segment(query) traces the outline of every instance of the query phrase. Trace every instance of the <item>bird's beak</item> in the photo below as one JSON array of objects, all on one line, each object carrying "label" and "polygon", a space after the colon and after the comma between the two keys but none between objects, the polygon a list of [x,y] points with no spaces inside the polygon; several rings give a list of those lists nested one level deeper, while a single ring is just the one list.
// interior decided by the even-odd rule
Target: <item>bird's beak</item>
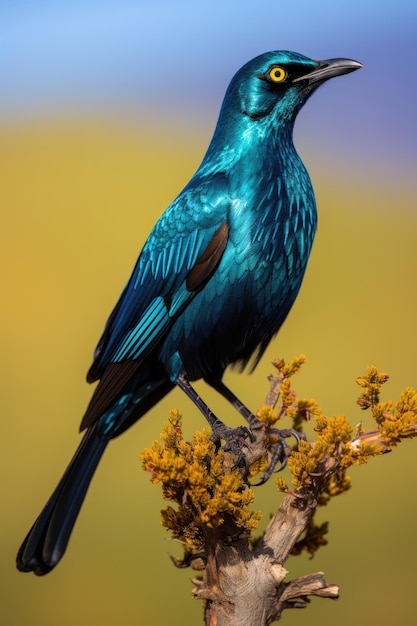
[{"label": "bird's beak", "polygon": [[354,60],[342,58],[334,58],[336,59],[331,59],[320,61],[318,67],[312,71],[300,77],[296,78],[293,82],[306,81],[308,85],[310,85],[323,82],[331,78],[342,75],[347,74],[363,67],[361,63]]}]

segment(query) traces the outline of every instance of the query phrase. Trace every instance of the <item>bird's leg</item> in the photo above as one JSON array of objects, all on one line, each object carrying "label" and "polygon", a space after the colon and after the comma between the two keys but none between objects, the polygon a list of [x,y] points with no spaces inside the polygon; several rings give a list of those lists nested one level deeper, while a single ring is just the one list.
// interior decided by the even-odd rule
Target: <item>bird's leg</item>
[{"label": "bird's leg", "polygon": [[222,421],[220,421],[194,389],[184,374],[180,374],[175,382],[180,389],[189,397],[202,413],[207,420],[212,430],[212,440],[218,445],[222,438],[226,443],[224,449],[229,451],[236,455],[238,459],[238,465],[244,465],[246,468],[246,460],[242,452],[242,448],[245,444],[244,440],[248,438],[253,441],[253,435],[247,427],[241,426],[234,428],[227,427]]},{"label": "bird's leg", "polygon": [[[290,451],[290,448],[285,438],[294,437],[298,445],[300,441],[300,436],[298,432],[292,429],[284,429],[270,428],[270,434],[277,437],[277,441],[269,449],[270,459],[269,464],[262,479],[257,485],[264,484],[270,477],[275,470],[276,465],[280,462],[280,466],[277,471],[284,469],[287,463],[287,457]],[[251,428],[259,427],[262,423],[219,378],[204,378],[206,382],[232,404],[237,411],[241,414],[248,423]]]},{"label": "bird's leg", "polygon": [[239,399],[223,382],[221,379],[215,378],[207,378],[203,379],[213,388],[232,404],[234,407],[242,416],[248,423],[251,427],[255,425],[258,421],[256,417]]}]

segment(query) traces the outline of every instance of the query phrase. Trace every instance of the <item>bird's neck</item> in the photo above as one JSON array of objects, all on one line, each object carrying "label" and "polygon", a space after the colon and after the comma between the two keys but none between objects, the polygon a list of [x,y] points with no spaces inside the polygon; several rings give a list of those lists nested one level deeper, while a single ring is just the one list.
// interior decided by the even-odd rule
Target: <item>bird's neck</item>
[{"label": "bird's neck", "polygon": [[224,120],[220,119],[207,152],[193,180],[194,186],[217,177],[224,193],[234,199],[238,199],[244,189],[247,200],[251,204],[254,220],[258,213],[271,212],[271,219],[278,219],[275,203],[278,193],[282,208],[289,216],[304,213],[306,222],[310,222],[314,231],[316,220],[316,211],[314,194],[308,173],[294,146],[293,139],[293,122],[289,120],[278,122],[272,119],[255,120],[240,116],[239,121],[228,118]]},{"label": "bird's neck", "polygon": [[254,176],[256,172],[282,172],[286,169],[296,166],[303,167],[294,146],[292,137],[293,123],[277,124],[267,119],[255,121],[248,117],[241,117],[237,125],[234,120],[220,120],[217,126],[211,142],[199,170],[199,174],[203,176],[210,176],[222,173],[228,173],[237,169],[249,169]]},{"label": "bird's neck", "polygon": [[[269,128],[264,124],[255,124],[252,120],[242,128],[217,128],[212,141],[200,167],[192,181],[193,186],[209,182],[213,189],[214,178],[219,182],[214,187],[219,195],[230,200],[232,208],[228,217],[233,233],[249,232],[251,242],[262,241],[264,246],[268,247],[267,255],[271,259],[285,247],[287,239],[295,249],[303,251],[303,258],[306,262],[311,248],[317,221],[315,198],[309,176],[294,146],[292,136],[292,125],[278,128]],[[301,269],[297,266],[300,272],[304,271],[305,262]],[[278,227],[285,223],[285,228]]]}]

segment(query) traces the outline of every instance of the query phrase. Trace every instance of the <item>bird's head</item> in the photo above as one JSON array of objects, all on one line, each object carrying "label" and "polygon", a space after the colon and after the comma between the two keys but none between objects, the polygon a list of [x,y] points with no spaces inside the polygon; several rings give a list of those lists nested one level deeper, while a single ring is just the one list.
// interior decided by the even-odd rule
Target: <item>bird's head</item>
[{"label": "bird's head", "polygon": [[313,91],[328,79],[354,71],[362,67],[361,63],[349,59],[339,58],[322,61],[313,60],[300,54],[286,51],[276,51],[263,54],[251,60],[238,71],[230,83],[225,99],[225,107],[234,109],[234,114],[243,114],[254,120],[261,120],[270,115],[274,112],[276,117],[290,121],[294,120],[296,115]]}]

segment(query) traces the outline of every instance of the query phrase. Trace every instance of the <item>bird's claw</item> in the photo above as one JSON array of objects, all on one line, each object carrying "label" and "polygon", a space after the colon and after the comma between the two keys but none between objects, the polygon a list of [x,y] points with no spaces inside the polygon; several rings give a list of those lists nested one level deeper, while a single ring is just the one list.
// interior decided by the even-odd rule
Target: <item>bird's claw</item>
[{"label": "bird's claw", "polygon": [[237,457],[236,467],[240,467],[244,470],[244,475],[248,476],[249,466],[246,457],[241,449],[249,447],[245,440],[252,442],[256,439],[255,438],[251,430],[244,426],[239,426],[235,428],[231,428],[226,426],[220,422],[218,422],[213,430],[211,438],[218,447],[221,439],[224,440],[223,450],[231,453]]},{"label": "bird's claw", "polygon": [[[292,429],[271,429],[270,434],[271,434],[277,437],[277,441],[271,445],[269,452],[270,454],[270,460],[263,476],[259,482],[251,485],[254,486],[259,486],[264,484],[267,482],[274,472],[281,472],[286,466],[288,457],[291,452],[291,447],[287,444],[286,439],[290,437],[294,437],[296,441],[296,446],[299,446],[301,439],[304,439],[303,433],[300,433]],[[278,461],[280,464],[279,468],[275,469]]]}]

